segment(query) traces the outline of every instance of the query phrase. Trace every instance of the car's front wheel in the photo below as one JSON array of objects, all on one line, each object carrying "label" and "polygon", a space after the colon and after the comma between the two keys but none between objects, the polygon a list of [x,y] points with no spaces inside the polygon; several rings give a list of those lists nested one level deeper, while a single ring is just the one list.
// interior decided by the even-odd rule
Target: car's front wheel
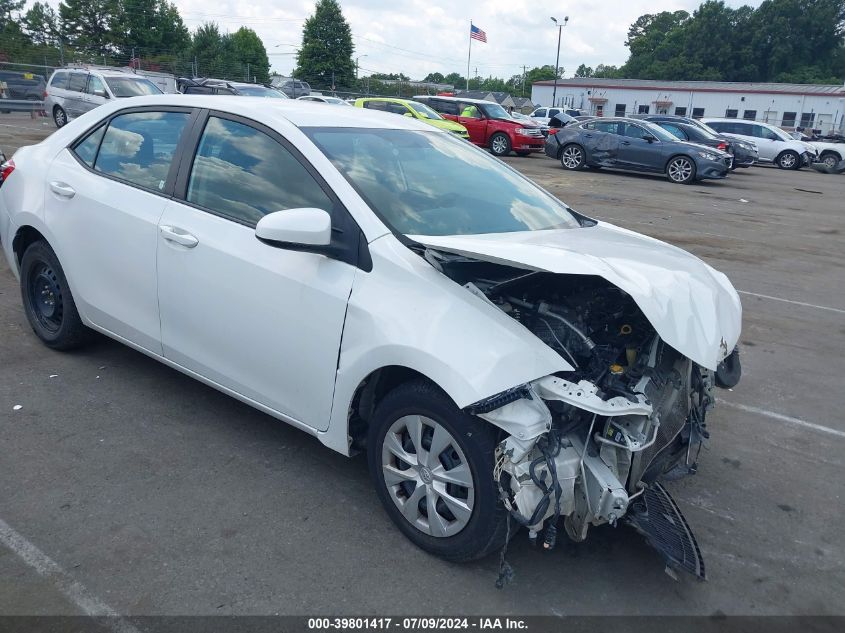
[{"label": "car's front wheel", "polygon": [[580,145],[574,144],[569,144],[562,149],[560,157],[561,163],[564,168],[571,170],[579,170],[583,168],[586,162],[584,150]]},{"label": "car's front wheel", "polygon": [[490,139],[490,149],[493,154],[500,157],[508,155],[511,150],[511,143],[509,138],[506,134],[500,133],[495,133]]},{"label": "car's front wheel", "polygon": [[787,170],[796,170],[801,168],[801,159],[797,152],[790,150],[788,150],[781,153],[776,159],[776,163],[779,168]]},{"label": "car's front wheel", "polygon": [[835,153],[831,151],[827,151],[822,153],[820,157],[820,161],[828,167],[831,168],[835,168],[840,161],[840,157]]},{"label": "car's front wheel", "polygon": [[482,557],[505,544],[507,512],[499,501],[493,475],[497,430],[491,425],[460,410],[445,393],[428,381],[416,380],[401,385],[388,394],[377,407],[370,426],[368,441],[368,464],[378,495],[391,519],[410,540],[422,549],[448,560],[459,562]]},{"label": "car's front wheel", "polygon": [[692,159],[686,156],[677,156],[668,163],[666,171],[668,177],[671,182],[679,184],[690,184],[695,180],[696,170],[695,164]]},{"label": "car's front wheel", "polygon": [[69,350],[80,346],[89,341],[93,332],[83,324],[77,310],[64,272],[54,252],[45,241],[36,241],[27,248],[21,260],[20,283],[23,307],[27,318],[34,332],[48,347],[59,350]]},{"label": "car's front wheel", "polygon": [[59,106],[55,106],[53,110],[53,116],[55,125],[60,128],[67,124],[68,121],[66,112]]}]

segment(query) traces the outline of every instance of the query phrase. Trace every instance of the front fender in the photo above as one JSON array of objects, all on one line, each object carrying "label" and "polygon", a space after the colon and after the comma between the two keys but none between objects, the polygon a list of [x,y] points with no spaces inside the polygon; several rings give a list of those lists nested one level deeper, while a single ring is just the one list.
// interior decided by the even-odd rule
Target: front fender
[{"label": "front fender", "polygon": [[375,370],[389,366],[403,366],[423,374],[446,392],[458,407],[462,408],[513,387],[559,371],[572,371],[569,364],[519,323],[488,302],[455,283],[399,242],[393,235],[387,235],[369,244],[374,266],[371,273],[357,272],[350,297],[339,356],[335,393],[330,424],[321,439],[336,449],[346,453],[347,416],[354,394],[361,382]]}]

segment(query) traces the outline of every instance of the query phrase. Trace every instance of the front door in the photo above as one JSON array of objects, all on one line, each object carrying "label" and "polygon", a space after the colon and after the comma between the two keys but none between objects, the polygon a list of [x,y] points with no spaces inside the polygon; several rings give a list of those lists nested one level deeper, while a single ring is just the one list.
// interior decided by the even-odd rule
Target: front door
[{"label": "front door", "polygon": [[159,219],[165,207],[175,174],[172,164],[183,130],[187,128],[192,113],[187,108],[170,111],[146,110],[116,115],[70,149],[64,149],[48,167],[45,197],[46,223],[53,231],[58,252],[81,313],[95,324],[138,346],[157,354],[161,354],[158,302],[156,287],[156,255]]},{"label": "front door", "polygon": [[104,104],[107,100],[107,94],[105,86],[102,80],[95,75],[89,75],[85,92],[82,98],[82,109],[84,113]]},{"label": "front door", "polygon": [[269,130],[246,120],[221,114],[208,117],[193,159],[182,162],[187,178],[159,221],[158,276],[163,350],[166,358],[258,404],[322,431],[328,426],[343,325],[356,267],[321,254],[288,249],[257,240],[254,226],[266,213],[295,208],[322,208],[333,214],[333,226],[345,212],[324,184],[318,181],[295,150]]},{"label": "front door", "polygon": [[486,146],[487,140],[487,119],[483,118],[483,113],[478,105],[470,103],[461,103],[459,106],[459,114],[457,118],[458,123],[462,124],[468,131],[471,142],[480,146]]},{"label": "front door", "polygon": [[[623,123],[620,130],[621,134],[619,152],[619,159],[620,165],[630,169],[645,170],[662,170],[663,166],[662,153],[660,149],[660,143],[651,132],[635,123]],[[655,140],[649,141],[645,139],[649,137]]]}]

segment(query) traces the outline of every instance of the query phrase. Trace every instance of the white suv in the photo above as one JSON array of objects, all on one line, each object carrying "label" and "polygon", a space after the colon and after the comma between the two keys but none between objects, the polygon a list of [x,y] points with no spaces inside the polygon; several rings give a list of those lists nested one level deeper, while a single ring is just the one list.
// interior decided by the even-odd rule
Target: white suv
[{"label": "white suv", "polygon": [[782,169],[799,169],[806,164],[808,165],[817,160],[818,156],[817,150],[807,143],[794,139],[781,129],[771,124],[747,120],[733,119],[719,119],[705,118],[700,120],[719,133],[731,137],[752,141],[758,146],[759,161],[763,163],[773,163]]},{"label": "white suv", "polygon": [[161,90],[151,81],[130,71],[113,68],[68,67],[55,70],[46,89],[45,108],[52,116],[57,127],[61,128],[70,120],[108,102],[113,99],[127,97],[161,94]]}]

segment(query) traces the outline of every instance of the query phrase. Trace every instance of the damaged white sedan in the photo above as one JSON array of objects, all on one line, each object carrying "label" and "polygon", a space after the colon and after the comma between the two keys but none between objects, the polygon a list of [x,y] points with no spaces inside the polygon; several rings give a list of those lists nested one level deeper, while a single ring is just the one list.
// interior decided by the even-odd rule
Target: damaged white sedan
[{"label": "damaged white sedan", "polygon": [[672,565],[704,577],[703,562],[689,527],[659,480],[695,471],[715,386],[733,386],[739,378],[740,301],[728,278],[679,248],[580,215],[497,159],[455,138],[406,118],[350,109],[326,117],[322,108],[301,102],[267,104],[248,98],[161,95],[106,105],[71,122],[41,144],[20,150],[3,168],[0,192],[0,237],[8,261],[20,279],[24,309],[35,333],[50,347],[66,350],[86,342],[92,329],[104,333],[300,429],[346,455],[365,449],[377,491],[390,517],[416,545],[452,561],[472,560],[503,546],[519,525],[546,548],[554,547],[559,523],[576,542],[585,539],[591,526],[626,522],[639,529]]}]

